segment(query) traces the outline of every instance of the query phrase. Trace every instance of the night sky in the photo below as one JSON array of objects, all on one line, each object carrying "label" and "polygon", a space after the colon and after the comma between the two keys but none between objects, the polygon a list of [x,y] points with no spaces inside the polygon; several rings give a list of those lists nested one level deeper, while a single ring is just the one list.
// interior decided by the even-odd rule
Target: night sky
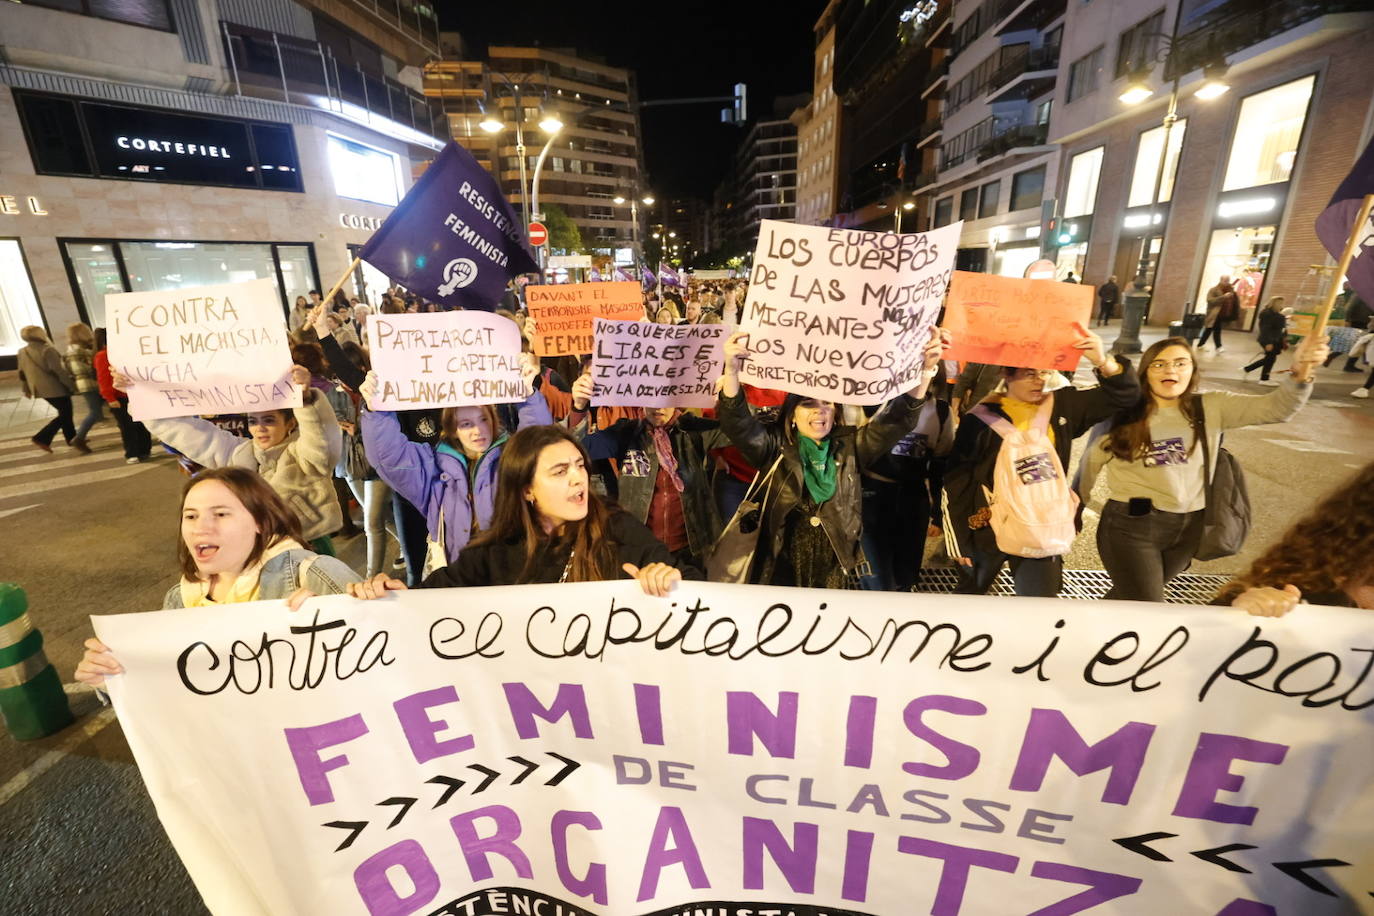
[{"label": "night sky", "polygon": [[[810,91],[814,40],[812,28],[826,0],[735,0],[731,2],[660,3],[652,0],[616,0],[594,3],[494,0],[477,3],[465,1],[438,4],[443,28],[460,32],[477,53],[484,53],[487,43],[565,47],[601,56],[608,64],[636,71],[642,100],[731,94],[734,82],[748,83],[749,120],[771,115],[774,97]],[[724,174],[744,130],[719,122],[720,103],[645,109],[641,115],[646,160],[653,192],[663,196],[693,195],[707,201]]]}]

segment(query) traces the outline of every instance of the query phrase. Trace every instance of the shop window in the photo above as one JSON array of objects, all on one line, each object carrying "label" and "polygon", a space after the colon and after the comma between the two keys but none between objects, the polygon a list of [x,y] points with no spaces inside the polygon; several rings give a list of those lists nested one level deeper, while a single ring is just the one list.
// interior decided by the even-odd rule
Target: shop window
[{"label": "shop window", "polygon": [[1249,327],[1258,302],[1267,270],[1275,236],[1275,226],[1260,226],[1218,230],[1212,233],[1192,310],[1198,312],[1206,311],[1206,294],[1223,275],[1231,278],[1240,302],[1241,312],[1239,322],[1242,327]]},{"label": "shop window", "polygon": [[[1144,132],[1140,136],[1128,201],[1128,207],[1146,206],[1151,203],[1151,196],[1158,173],[1159,164],[1165,129],[1161,126]],[[1158,199],[1159,203],[1170,201],[1187,126],[1187,119],[1179,119],[1169,132],[1169,145]]]},{"label": "shop window", "polygon": [[1043,190],[1045,174],[1045,166],[1025,171],[1013,176],[1012,182],[1011,211],[1017,211],[1040,206],[1043,196]]},{"label": "shop window", "polygon": [[0,355],[13,356],[25,345],[20,336],[21,328],[31,325],[43,326],[43,322],[37,299],[19,241],[10,239],[0,239]]},{"label": "shop window", "polygon": [[1098,88],[1102,65],[1103,47],[1100,46],[1072,63],[1070,67],[1067,94],[1067,101],[1071,103],[1077,99],[1094,91]]},{"label": "shop window", "polygon": [[978,188],[971,188],[962,192],[960,196],[959,214],[959,218],[965,221],[969,221],[977,218],[978,193]]},{"label": "shop window", "polygon": [[979,218],[985,218],[997,215],[1000,195],[1000,182],[995,181],[982,186],[980,190],[979,210],[978,214]]},{"label": "shop window", "polygon": [[1098,147],[1074,156],[1071,161],[1067,186],[1064,197],[1063,217],[1069,218],[1093,214],[1105,147]]},{"label": "shop window", "polygon": [[1246,97],[1241,104],[1223,186],[1225,191],[1288,181],[1291,177],[1315,79],[1310,76]]},{"label": "shop window", "polygon": [[126,292],[112,243],[66,243],[65,252],[67,260],[76,279],[77,290],[85,306],[84,314],[85,322],[93,327],[105,325],[105,295]]},{"label": "shop window", "polygon": [[371,202],[394,207],[401,198],[400,176],[398,158],[395,154],[329,133],[327,139],[329,160],[336,193],[342,197]]}]

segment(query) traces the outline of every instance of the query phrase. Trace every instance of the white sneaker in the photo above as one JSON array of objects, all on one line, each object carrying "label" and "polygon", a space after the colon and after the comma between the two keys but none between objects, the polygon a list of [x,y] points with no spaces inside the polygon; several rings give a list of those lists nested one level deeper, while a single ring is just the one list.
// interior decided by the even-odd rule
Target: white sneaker
[{"label": "white sneaker", "polygon": [[1270,387],[1277,387],[1281,384],[1278,381],[1270,379],[1262,379],[1257,383],[1263,386]]},{"label": "white sneaker", "polygon": [[1219,346],[1214,349],[1214,354],[1220,354],[1224,352],[1226,348]]},{"label": "white sneaker", "polygon": [[1369,389],[1361,387],[1352,392],[1350,396],[1361,399],[1367,399],[1370,395]]}]

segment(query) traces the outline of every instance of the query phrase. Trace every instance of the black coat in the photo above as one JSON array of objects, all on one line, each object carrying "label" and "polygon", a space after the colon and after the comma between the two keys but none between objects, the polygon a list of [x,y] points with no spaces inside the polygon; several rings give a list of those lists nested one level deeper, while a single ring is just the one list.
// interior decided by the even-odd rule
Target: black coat
[{"label": "black coat", "polygon": [[[959,427],[945,470],[945,528],[947,540],[953,538],[957,545],[957,556],[972,558],[975,546],[986,554],[997,550],[992,527],[970,528],[968,518],[988,506],[984,488],[992,490],[995,465],[1002,445],[1001,437],[974,414],[967,414]],[[1050,421],[1059,460],[1067,475],[1073,440],[1087,432],[1097,423],[1134,404],[1141,397],[1138,379],[1126,360],[1117,357],[1123,369],[1116,376],[1101,379],[1100,386],[1088,389],[1064,388],[1053,392],[1054,402]],[[1008,419],[999,406],[989,405],[997,413]]]},{"label": "black coat", "polygon": [[1270,309],[1264,309],[1259,315],[1258,322],[1259,326],[1258,335],[1258,343],[1267,347],[1273,346],[1278,347],[1282,345],[1286,336],[1286,318],[1281,312]]},{"label": "black coat", "polygon": [[[518,578],[525,564],[525,543],[521,537],[501,541],[470,545],[463,550],[457,561],[432,573],[421,585],[425,588],[504,585],[559,582],[569,560],[571,543],[547,541],[541,545],[532,566],[533,576],[523,581]],[[685,578],[698,579],[702,577],[697,569],[681,566],[663,544],[655,538],[649,529],[622,511],[612,507],[608,533],[616,548],[616,578],[630,578],[621,568],[621,564],[630,563],[641,568],[651,563],[659,562],[678,567]]]},{"label": "black coat", "polygon": [[[837,485],[833,497],[822,504],[817,514],[839,561],[846,570],[854,570],[861,558],[859,545],[862,523],[862,486],[859,473],[883,458],[916,423],[923,400],[916,400],[903,393],[889,403],[863,427],[836,425],[830,434],[837,473]],[[716,411],[723,430],[748,463],[765,475],[780,454],[783,460],[769,483],[753,569],[781,554],[789,514],[802,502],[805,489],[797,443],[788,441],[778,424],[764,424],[750,412],[742,392],[733,398],[719,396]]]}]

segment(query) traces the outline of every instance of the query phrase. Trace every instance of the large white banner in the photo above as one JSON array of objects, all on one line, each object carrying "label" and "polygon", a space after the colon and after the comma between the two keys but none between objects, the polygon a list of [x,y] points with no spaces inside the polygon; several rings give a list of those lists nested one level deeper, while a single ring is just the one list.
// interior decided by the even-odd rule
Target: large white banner
[{"label": "large white banner", "polygon": [[939,312],[953,270],[962,222],[924,233],[901,234],[816,227],[765,219],[761,224],[740,330],[749,332],[749,356],[741,368],[741,380],[761,387],[782,389],[812,397],[856,405],[878,405],[914,387],[919,380],[922,350]]},{"label": "large white banner", "polygon": [[166,829],[215,914],[709,914],[713,916],[1184,914],[1191,916],[1326,916],[1371,910],[1374,873],[1370,834],[1374,636],[1367,612],[1301,607],[1284,620],[1258,620],[1226,609],[685,584],[671,599],[646,598],[632,582],[411,592],[366,604],[342,597],[313,600],[293,615],[279,602],[95,618],[97,632],[128,670],[109,685],[121,722]]},{"label": "large white banner", "polygon": [[233,414],[302,406],[302,393],[289,382],[292,362],[279,292],[271,279],[258,279],[239,283],[107,295],[105,302],[111,365],[138,383],[128,391],[130,415],[139,420],[210,414]]}]

